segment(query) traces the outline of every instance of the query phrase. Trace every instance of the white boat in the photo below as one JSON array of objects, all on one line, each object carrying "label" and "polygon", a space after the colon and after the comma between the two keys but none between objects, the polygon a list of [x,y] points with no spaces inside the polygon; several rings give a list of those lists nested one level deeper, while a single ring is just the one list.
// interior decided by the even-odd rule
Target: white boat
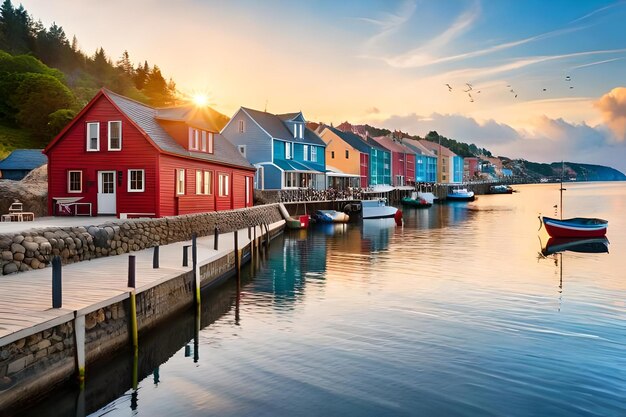
[{"label": "white boat", "polygon": [[473,201],[475,198],[473,191],[469,191],[465,188],[456,188],[447,194],[447,200],[452,201]]},{"label": "white boat", "polygon": [[435,199],[437,199],[437,197],[431,192],[426,192],[418,191],[417,196],[420,199],[426,200],[427,203],[432,204],[433,204]]},{"label": "white boat", "polygon": [[395,216],[398,211],[397,207],[392,207],[387,205],[387,198],[377,198],[379,199],[365,200],[361,200],[362,208],[362,219],[391,218]]}]

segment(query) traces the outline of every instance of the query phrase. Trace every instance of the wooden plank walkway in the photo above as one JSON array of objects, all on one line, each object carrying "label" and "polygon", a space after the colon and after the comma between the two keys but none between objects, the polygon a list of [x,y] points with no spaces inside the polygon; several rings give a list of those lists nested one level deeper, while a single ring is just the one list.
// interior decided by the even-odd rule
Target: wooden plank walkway
[{"label": "wooden plank walkway", "polygon": [[[188,252],[189,262],[187,268],[182,266],[183,245],[191,245],[191,240],[165,245],[160,247],[160,268],[152,269],[153,255],[152,248],[121,255],[106,257],[64,265],[62,271],[62,308],[56,309],[52,308],[52,271],[50,267],[0,277],[0,347],[22,338],[73,319],[76,312],[86,314],[102,307],[127,298],[132,289],[128,287],[128,255],[136,255],[136,294],[189,271],[192,269],[191,247]],[[213,250],[214,236],[200,237],[197,240],[198,263],[201,267],[234,251],[234,232],[220,234],[218,250]],[[238,237],[239,249],[249,244],[248,229],[241,229]],[[283,220],[269,225],[271,231],[283,226]],[[257,226],[256,231],[257,238],[262,235],[261,229]]]}]

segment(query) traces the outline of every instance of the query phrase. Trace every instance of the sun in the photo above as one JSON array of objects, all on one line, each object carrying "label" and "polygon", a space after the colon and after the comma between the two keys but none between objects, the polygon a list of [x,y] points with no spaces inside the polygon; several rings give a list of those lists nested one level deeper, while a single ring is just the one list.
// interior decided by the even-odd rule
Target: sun
[{"label": "sun", "polygon": [[192,99],[196,106],[205,106],[207,105],[209,100],[208,99],[207,95],[199,93],[193,95]]}]

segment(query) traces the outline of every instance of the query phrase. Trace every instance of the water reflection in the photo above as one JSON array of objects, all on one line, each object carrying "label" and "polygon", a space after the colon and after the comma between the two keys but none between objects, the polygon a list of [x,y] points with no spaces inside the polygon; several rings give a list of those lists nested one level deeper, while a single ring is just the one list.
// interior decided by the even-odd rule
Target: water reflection
[{"label": "water reflection", "polygon": [[550,237],[547,241],[544,247],[542,247],[541,252],[544,256],[556,253],[568,251],[582,253],[608,253],[609,240],[605,237],[599,238],[556,238]]},{"label": "water reflection", "polygon": [[[246,293],[255,293],[255,297],[263,299],[262,295],[270,295],[272,303],[282,309],[291,306],[304,295],[307,277],[321,276],[326,269],[326,236],[322,233],[309,233],[305,230],[287,231],[281,237],[273,241],[268,259],[258,272],[259,278],[253,281],[250,288],[246,289]],[[250,277],[250,272],[244,274],[246,278]]]},{"label": "water reflection", "polygon": [[469,220],[476,215],[475,203],[454,202],[446,204],[436,204],[427,209],[403,208],[403,217],[405,226],[412,228],[423,229],[435,229],[449,227],[458,225]]}]

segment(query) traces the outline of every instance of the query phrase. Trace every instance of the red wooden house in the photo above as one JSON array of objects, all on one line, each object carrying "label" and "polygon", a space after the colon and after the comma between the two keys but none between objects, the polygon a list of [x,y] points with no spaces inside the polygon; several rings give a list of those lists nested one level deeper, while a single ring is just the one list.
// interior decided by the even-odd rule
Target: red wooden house
[{"label": "red wooden house", "polygon": [[199,109],[191,106],[164,108],[153,108],[107,90],[103,88],[44,150],[48,158],[48,213],[62,214],[115,215],[119,217],[142,216],[159,217],[182,214],[232,209],[252,206],[254,168],[231,143],[221,136],[215,122],[217,113],[208,108]]},{"label": "red wooden house", "polygon": [[392,185],[397,187],[398,186],[413,185],[416,180],[415,168],[416,164],[415,156],[415,152],[408,147],[404,145],[399,141],[387,136],[381,136],[372,138],[383,147],[391,152],[391,167]]}]

